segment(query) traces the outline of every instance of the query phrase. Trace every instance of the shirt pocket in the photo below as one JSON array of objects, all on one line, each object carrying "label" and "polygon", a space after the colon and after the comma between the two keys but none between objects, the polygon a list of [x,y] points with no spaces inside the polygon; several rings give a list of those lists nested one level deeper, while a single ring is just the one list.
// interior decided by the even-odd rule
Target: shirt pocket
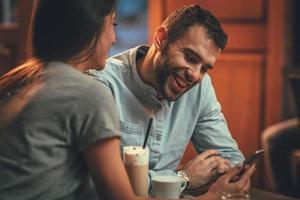
[{"label": "shirt pocket", "polygon": [[121,142],[122,147],[127,146],[141,146],[143,142],[143,127],[142,125],[138,123],[134,123],[130,122],[120,121]]}]

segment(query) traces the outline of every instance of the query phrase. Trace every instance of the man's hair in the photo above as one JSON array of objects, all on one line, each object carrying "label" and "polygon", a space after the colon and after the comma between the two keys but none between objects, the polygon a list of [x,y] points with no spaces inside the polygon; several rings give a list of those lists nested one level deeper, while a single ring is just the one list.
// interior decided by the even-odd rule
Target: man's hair
[{"label": "man's hair", "polygon": [[216,45],[223,50],[227,43],[227,36],[216,17],[208,10],[204,9],[197,5],[191,5],[189,6],[185,6],[175,10],[168,16],[162,24],[167,30],[168,34],[168,43],[174,42],[180,38],[187,31],[190,26],[196,25],[203,26],[206,30],[206,35],[215,42]]}]

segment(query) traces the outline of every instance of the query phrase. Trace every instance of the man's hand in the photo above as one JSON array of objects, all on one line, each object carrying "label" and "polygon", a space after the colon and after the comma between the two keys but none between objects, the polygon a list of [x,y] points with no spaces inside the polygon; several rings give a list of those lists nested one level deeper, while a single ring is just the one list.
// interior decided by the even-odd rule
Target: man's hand
[{"label": "man's hand", "polygon": [[190,184],[188,188],[189,189],[195,189],[205,185],[207,183],[217,174],[220,174],[225,173],[230,169],[230,165],[228,160],[224,159],[219,156],[219,152],[215,150],[208,150],[198,155],[193,159],[191,160],[182,168],[188,173],[190,177]]},{"label": "man's hand", "polygon": [[[219,199],[221,194],[225,192],[228,193],[240,193],[248,191],[250,187],[250,178],[253,173],[255,170],[255,164],[253,164],[246,169],[242,175],[240,175],[241,169],[242,171],[242,166],[237,166],[233,168],[227,173],[219,178],[210,188],[206,196],[210,197],[206,199]],[[239,175],[239,179],[235,181],[233,181],[234,177],[235,177]]]}]

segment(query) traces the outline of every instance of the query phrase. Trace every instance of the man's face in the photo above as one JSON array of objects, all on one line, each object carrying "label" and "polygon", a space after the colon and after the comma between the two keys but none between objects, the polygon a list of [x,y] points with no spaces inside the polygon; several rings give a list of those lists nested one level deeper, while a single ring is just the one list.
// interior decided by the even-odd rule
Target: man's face
[{"label": "man's face", "polygon": [[170,44],[161,51],[161,53],[155,61],[154,68],[154,72],[156,80],[156,84],[158,89],[158,97],[164,99],[171,101],[175,101],[176,100],[187,91],[200,82],[203,78],[205,73],[210,69],[211,69],[220,53],[221,50],[215,45],[214,41],[206,36],[206,30],[202,26],[194,25],[189,28],[184,34],[183,36],[176,41]]}]

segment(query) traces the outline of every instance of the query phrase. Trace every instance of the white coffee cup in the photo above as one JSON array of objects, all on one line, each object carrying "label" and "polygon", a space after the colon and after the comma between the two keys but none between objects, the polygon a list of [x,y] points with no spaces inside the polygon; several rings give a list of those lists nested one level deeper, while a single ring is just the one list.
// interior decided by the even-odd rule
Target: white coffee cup
[{"label": "white coffee cup", "polygon": [[137,196],[147,197],[148,195],[148,173],[149,151],[149,147],[143,148],[140,146],[125,146],[123,149],[123,159],[127,173],[129,177],[132,187],[134,191]]},{"label": "white coffee cup", "polygon": [[186,186],[186,182],[181,178],[177,176],[155,176],[157,177],[153,177],[151,181],[152,185],[151,194],[153,197],[172,198],[179,198],[180,194],[184,189]]}]

